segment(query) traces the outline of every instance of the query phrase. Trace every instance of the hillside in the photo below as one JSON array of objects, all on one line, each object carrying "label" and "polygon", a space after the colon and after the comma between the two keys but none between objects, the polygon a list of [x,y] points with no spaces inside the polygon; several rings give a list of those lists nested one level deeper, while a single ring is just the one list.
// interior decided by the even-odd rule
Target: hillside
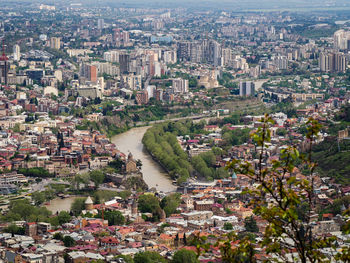
[{"label": "hillside", "polygon": [[346,141],[340,142],[338,150],[338,144],[336,139],[329,141],[325,141],[319,144],[314,146],[313,151],[313,161],[317,162],[318,166],[316,170],[318,172],[323,176],[327,176],[334,178],[337,183],[345,184],[350,184],[350,142]]}]

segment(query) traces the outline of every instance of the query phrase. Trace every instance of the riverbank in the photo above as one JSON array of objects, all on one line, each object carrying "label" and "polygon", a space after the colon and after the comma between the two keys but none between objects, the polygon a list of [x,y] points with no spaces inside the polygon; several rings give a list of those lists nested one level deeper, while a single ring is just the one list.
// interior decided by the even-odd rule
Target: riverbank
[{"label": "riverbank", "polygon": [[58,213],[62,211],[67,211],[69,212],[71,208],[71,206],[75,199],[82,197],[85,197],[83,196],[71,196],[67,198],[56,198],[52,200],[49,201],[49,204],[45,204],[44,206],[50,211],[54,214],[58,212]]},{"label": "riverbank", "polygon": [[159,191],[167,192],[171,192],[176,191],[176,187],[172,185],[172,181],[167,171],[162,168],[152,157],[147,151],[142,143],[142,139],[145,133],[151,126],[145,126],[141,127],[132,128],[126,132],[113,136],[111,140],[117,147],[121,151],[127,155],[130,151],[135,159],[140,159],[142,163],[141,171],[143,174],[143,178],[150,188],[155,187]]}]

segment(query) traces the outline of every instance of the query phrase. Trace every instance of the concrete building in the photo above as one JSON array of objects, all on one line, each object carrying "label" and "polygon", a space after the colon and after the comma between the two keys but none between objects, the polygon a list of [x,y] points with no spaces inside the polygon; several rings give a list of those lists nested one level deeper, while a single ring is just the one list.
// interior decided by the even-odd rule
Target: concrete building
[{"label": "concrete building", "polygon": [[128,89],[133,90],[141,90],[142,88],[142,80],[141,75],[128,74],[130,75],[125,75],[121,76],[121,86]]},{"label": "concrete building", "polygon": [[98,71],[96,66],[87,64],[82,64],[81,69],[81,75],[91,82],[96,83],[97,81]]},{"label": "concrete building", "polygon": [[16,45],[13,46],[13,57],[14,61],[19,61],[21,57],[20,48],[20,46],[16,44]]},{"label": "concrete building", "polygon": [[148,95],[147,90],[143,90],[145,91],[140,91],[136,93],[136,100],[137,104],[141,105],[146,104],[148,103],[149,99]]},{"label": "concrete building", "polygon": [[176,93],[182,93],[180,94],[187,93],[189,90],[189,83],[187,79],[186,79],[177,78],[172,80],[172,84],[173,92]]},{"label": "concrete building", "polygon": [[60,49],[61,42],[60,44],[60,38],[56,37],[51,37],[50,42],[50,48],[55,49]]},{"label": "concrete building", "polygon": [[347,68],[347,58],[345,54],[340,52],[336,53],[329,53],[321,52],[319,58],[319,67],[321,72],[345,72]]},{"label": "concrete building", "polygon": [[120,73],[123,74],[124,74],[129,72],[130,56],[129,54],[119,54]]},{"label": "concrete building", "polygon": [[0,82],[6,84],[8,84],[8,75],[10,64],[9,66],[8,58],[5,53],[4,44],[3,45],[3,49],[2,56],[0,58]]},{"label": "concrete building", "polygon": [[239,95],[242,96],[254,96],[255,92],[255,86],[254,82],[250,81],[243,81],[245,82],[240,82],[239,88]]},{"label": "concrete building", "polygon": [[100,31],[101,30],[104,28],[104,19],[98,19],[97,23],[97,27]]},{"label": "concrete building", "polygon": [[337,31],[334,34],[334,49],[337,50],[349,50],[350,48],[350,31],[346,31],[342,29]]}]

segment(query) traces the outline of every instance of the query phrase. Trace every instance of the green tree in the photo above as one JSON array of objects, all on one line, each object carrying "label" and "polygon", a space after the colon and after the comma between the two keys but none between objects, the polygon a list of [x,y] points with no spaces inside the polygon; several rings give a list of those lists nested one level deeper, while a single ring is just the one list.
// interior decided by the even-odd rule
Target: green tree
[{"label": "green tree", "polygon": [[65,211],[61,211],[58,215],[57,218],[58,216],[58,220],[60,225],[70,222],[71,218],[70,214],[69,213]]},{"label": "green tree", "polygon": [[96,189],[98,189],[99,185],[103,183],[104,181],[105,176],[102,171],[97,170],[93,170],[95,171],[90,172],[90,179],[94,182]]},{"label": "green tree", "polygon": [[128,190],[124,190],[126,191],[121,191],[116,194],[124,200],[126,200],[131,196],[132,192]]},{"label": "green tree", "polygon": [[34,202],[36,206],[38,206],[42,204],[46,201],[45,194],[42,192],[36,192],[32,193],[31,197]]},{"label": "green tree", "polygon": [[285,136],[287,134],[287,130],[282,128],[279,128],[276,130],[276,134],[280,136]]},{"label": "green tree", "polygon": [[64,236],[63,240],[64,246],[68,247],[72,247],[75,246],[76,242],[72,237],[68,236]]},{"label": "green tree", "polygon": [[21,168],[17,171],[20,173],[26,176],[31,177],[40,177],[42,178],[53,177],[53,174],[51,174],[45,169],[41,167],[36,167],[34,168]]},{"label": "green tree", "polygon": [[20,124],[18,123],[16,123],[13,128],[13,132],[18,133],[20,132]]},{"label": "green tree", "polygon": [[25,229],[22,227],[20,227],[14,224],[12,224],[10,225],[4,229],[4,232],[11,233],[13,235],[24,235],[25,233]]},{"label": "green tree", "polygon": [[160,204],[161,208],[165,211],[166,215],[169,216],[174,213],[175,213],[181,202],[181,195],[178,193],[173,193],[163,198]]},{"label": "green tree", "polygon": [[21,220],[25,220],[30,222],[37,221],[43,221],[47,222],[48,221],[48,217],[51,216],[51,212],[45,207],[39,207],[31,205],[27,199],[23,199],[25,200],[15,200],[10,202],[8,209],[9,209],[7,213],[1,217],[1,221],[6,222],[16,221]]},{"label": "green tree", "polygon": [[196,253],[192,251],[184,249],[182,249],[176,252],[175,253],[171,262],[172,263],[197,263],[201,262],[197,259]]},{"label": "green tree", "polygon": [[104,218],[109,221],[108,222],[109,225],[123,225],[125,223],[125,219],[121,212],[119,211],[105,211],[104,214]]},{"label": "green tree", "polygon": [[224,228],[223,226],[224,230],[233,230],[233,226],[232,223],[228,222],[224,223]]},{"label": "green tree", "polygon": [[139,210],[143,213],[154,213],[160,208],[159,201],[157,197],[151,194],[144,194],[140,196],[138,200],[138,206]]},{"label": "green tree", "polygon": [[86,198],[76,198],[73,202],[71,206],[71,210],[74,215],[77,216],[81,214],[82,210],[86,209],[85,208],[85,202]]},{"label": "green tree", "polygon": [[53,237],[56,241],[57,240],[63,241],[64,237],[61,232],[58,232],[54,234]]},{"label": "green tree", "polygon": [[157,253],[156,252],[146,251],[147,252],[142,252],[135,254],[134,259],[134,263],[167,263],[167,260]]},{"label": "green tree", "polygon": [[253,216],[252,216],[245,218],[244,223],[246,231],[251,232],[257,232],[255,233],[259,232],[259,229],[257,225],[256,221]]},{"label": "green tree", "polygon": [[[271,132],[269,128],[274,124],[273,120],[267,115],[266,115],[257,131],[252,136],[253,140],[260,149],[258,155],[259,162],[256,170],[250,162],[237,160],[232,161],[228,167],[238,173],[244,174],[258,186],[255,189],[247,190],[250,198],[250,203],[254,208],[254,214],[264,219],[267,223],[262,241],[257,244],[258,247],[265,249],[266,253],[278,255],[277,262],[291,262],[284,256],[294,249],[298,255],[296,260],[303,263],[310,262],[327,262],[331,253],[324,254],[323,247],[334,254],[332,261],[336,261],[339,258],[350,260],[350,256],[348,248],[344,248],[341,253],[337,254],[334,243],[335,237],[319,237],[313,234],[311,223],[311,213],[315,207],[313,200],[314,192],[313,183],[305,179],[298,180],[293,173],[294,168],[301,163],[307,167],[309,175],[313,176],[316,165],[312,160],[311,156],[314,139],[320,130],[320,124],[311,117],[307,123],[307,132],[306,137],[309,143],[308,151],[307,155],[300,154],[296,148],[291,146],[282,150],[278,160],[273,160],[270,167],[263,166],[263,163],[266,157],[266,149],[271,139]],[[307,203],[304,221],[298,217],[298,206],[303,203]],[[252,246],[252,242],[248,238],[245,245],[237,247],[243,251],[245,247]],[[236,253],[236,249],[227,249],[227,253]],[[251,261],[256,261],[254,254],[251,254]],[[294,243],[286,242],[286,238],[293,240]],[[298,188],[298,195],[293,189]],[[287,173],[291,176],[286,177]],[[271,197],[273,202],[269,201]]]}]

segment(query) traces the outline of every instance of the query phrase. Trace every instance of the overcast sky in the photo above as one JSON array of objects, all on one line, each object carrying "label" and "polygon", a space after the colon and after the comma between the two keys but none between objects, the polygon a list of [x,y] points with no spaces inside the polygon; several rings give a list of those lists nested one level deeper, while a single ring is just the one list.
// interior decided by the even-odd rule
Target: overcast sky
[{"label": "overcast sky", "polygon": [[[236,10],[262,9],[266,10],[271,9],[275,10],[278,9],[308,9],[312,10],[319,9],[336,8],[341,9],[341,7],[350,7],[350,0],[15,0],[12,2],[23,2],[48,3],[52,4],[64,1],[68,3],[83,3],[96,5],[100,5],[104,3],[115,6],[134,7],[180,7],[203,8],[214,8],[223,9],[227,8],[229,11]],[[8,0],[0,0],[0,2],[12,3]]]}]

